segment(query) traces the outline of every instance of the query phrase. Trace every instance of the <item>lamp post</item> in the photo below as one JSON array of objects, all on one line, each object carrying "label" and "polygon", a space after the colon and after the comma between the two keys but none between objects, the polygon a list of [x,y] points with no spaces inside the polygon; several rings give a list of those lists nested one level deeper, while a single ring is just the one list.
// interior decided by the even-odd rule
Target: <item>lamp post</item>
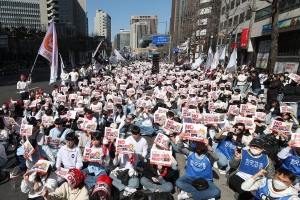
[{"label": "lamp post", "polygon": [[167,35],[167,21],[163,22],[157,22],[160,23],[165,23],[166,24],[165,29],[165,35]]}]

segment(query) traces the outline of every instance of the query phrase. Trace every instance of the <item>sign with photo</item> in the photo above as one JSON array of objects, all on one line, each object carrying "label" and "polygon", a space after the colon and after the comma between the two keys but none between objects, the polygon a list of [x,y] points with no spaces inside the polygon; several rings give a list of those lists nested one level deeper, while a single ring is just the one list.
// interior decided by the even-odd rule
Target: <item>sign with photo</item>
[{"label": "sign with photo", "polygon": [[92,132],[95,132],[97,128],[97,122],[91,121],[93,120],[88,120],[87,123],[84,124],[84,130]]},{"label": "sign with photo", "polygon": [[8,125],[17,125],[17,124],[13,118],[9,117],[4,117],[5,120]]},{"label": "sign with photo", "polygon": [[119,137],[119,130],[117,129],[112,128],[108,127],[105,127],[105,134],[104,136],[109,139],[118,139]]},{"label": "sign with photo", "polygon": [[226,115],[227,114],[221,114],[217,113],[219,114],[211,113],[205,113],[201,114],[203,115],[203,120],[204,122],[209,124],[218,123],[224,123],[224,122]]},{"label": "sign with photo", "polygon": [[113,103],[122,105],[122,98],[120,97],[113,97]]},{"label": "sign with photo", "polygon": [[182,116],[180,117],[185,118],[191,118],[193,113],[194,115],[196,113],[196,109],[192,109],[182,108]]},{"label": "sign with photo", "polygon": [[153,143],[154,144],[155,144],[161,147],[166,150],[169,149],[169,139],[166,135],[159,133],[158,133]]},{"label": "sign with photo", "polygon": [[33,125],[21,124],[20,132],[20,136],[26,136],[30,137],[32,135]]},{"label": "sign with photo", "polygon": [[280,106],[280,113],[293,113],[293,111],[292,107],[288,106]]},{"label": "sign with photo", "polygon": [[77,118],[76,117],[76,111],[74,110],[69,110],[68,112],[67,110],[67,114],[66,118],[73,119]]},{"label": "sign with photo", "polygon": [[259,121],[263,122],[266,122],[266,113],[262,112],[256,112],[255,119],[256,117]]},{"label": "sign with photo", "polygon": [[207,127],[201,124],[184,123],[183,126],[183,131],[184,139],[187,140],[199,141],[202,142],[206,137],[207,139]]},{"label": "sign with photo", "polygon": [[48,127],[51,126],[54,122],[53,116],[42,116],[42,121],[44,125]]},{"label": "sign with photo", "polygon": [[253,118],[241,117],[236,116],[234,119],[234,124],[238,123],[242,123],[244,124],[246,129],[250,130],[254,130],[255,125],[254,120]]},{"label": "sign with photo", "polygon": [[166,115],[166,113],[159,113],[155,112],[154,115],[154,123],[160,124],[164,124],[167,118]]},{"label": "sign with photo", "polygon": [[291,133],[291,140],[295,141],[293,142],[295,143],[291,146],[297,147],[300,147],[300,133]]},{"label": "sign with photo", "polygon": [[172,151],[160,150],[151,148],[150,159],[150,164],[162,165],[164,166],[169,167],[171,166],[172,156]]},{"label": "sign with photo", "polygon": [[34,152],[35,151],[33,147],[29,141],[30,140],[26,140],[26,141],[23,145],[24,149],[24,153],[23,156],[25,159],[29,159]]},{"label": "sign with photo", "polygon": [[84,108],[74,108],[74,111],[78,114],[83,115],[85,113]]},{"label": "sign with photo", "polygon": [[238,106],[236,105],[230,105],[228,111],[228,113],[232,115],[237,116],[239,115],[239,110],[240,110]]},{"label": "sign with photo", "polygon": [[83,155],[84,157],[85,155],[86,160],[90,162],[97,162],[101,161],[102,153],[101,154],[102,150],[101,148],[91,148],[85,147],[85,149]]},{"label": "sign with photo", "polygon": [[254,105],[242,104],[240,106],[240,114],[243,115],[249,115],[254,116],[256,111],[257,106]]},{"label": "sign with photo", "polygon": [[180,133],[182,128],[182,124],[169,119],[167,119],[163,127],[165,129],[173,132],[174,133]]},{"label": "sign with photo", "polygon": [[31,169],[28,170],[27,173],[33,172],[37,172],[43,174],[47,174],[48,169],[51,164],[52,163],[46,160],[38,160]]},{"label": "sign with photo", "polygon": [[128,140],[122,139],[118,139],[117,142],[116,152],[125,154],[129,154],[134,153],[134,144],[130,143]]},{"label": "sign with photo", "polygon": [[197,124],[202,124],[203,122],[203,115],[198,113],[193,113],[192,116],[192,123]]},{"label": "sign with photo", "polygon": [[270,125],[270,130],[275,131],[273,132],[278,132],[280,131],[284,133],[285,134],[290,134],[291,132],[292,127],[293,123],[281,122],[282,121],[272,120],[271,124]]}]

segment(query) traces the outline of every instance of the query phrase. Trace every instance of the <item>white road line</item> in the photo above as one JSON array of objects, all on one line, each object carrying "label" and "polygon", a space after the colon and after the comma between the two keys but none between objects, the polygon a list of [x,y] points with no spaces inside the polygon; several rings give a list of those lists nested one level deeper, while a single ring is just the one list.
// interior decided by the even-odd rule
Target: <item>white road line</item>
[{"label": "white road line", "polygon": [[[32,88],[29,88],[29,91],[35,89],[39,88],[40,87],[36,87]],[[21,92],[17,92],[15,93],[19,93]]]}]

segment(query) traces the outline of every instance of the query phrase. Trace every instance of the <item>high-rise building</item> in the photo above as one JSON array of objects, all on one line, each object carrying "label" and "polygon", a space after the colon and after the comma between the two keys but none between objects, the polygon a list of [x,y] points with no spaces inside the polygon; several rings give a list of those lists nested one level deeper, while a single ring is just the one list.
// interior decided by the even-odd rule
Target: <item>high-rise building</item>
[{"label": "high-rise building", "polygon": [[130,23],[131,26],[133,23],[142,22],[146,22],[148,26],[148,30],[147,33],[148,35],[152,34],[156,34],[158,31],[158,19],[157,15],[138,15],[134,16],[131,16]]},{"label": "high-rise building", "polygon": [[110,43],[111,39],[111,19],[110,15],[106,13],[100,9],[97,9],[96,11],[96,15],[94,19],[94,35],[97,36],[105,36],[105,37]]},{"label": "high-rise building", "polygon": [[[46,1],[46,6],[48,19],[48,23],[49,23],[53,20],[57,23],[59,23],[58,26],[67,28],[65,29],[67,30],[63,29],[62,31],[66,31],[67,35],[74,35],[73,31],[76,31],[76,34],[86,36],[88,32],[87,26],[86,5],[86,0],[66,0],[62,1],[54,0],[48,0],[50,1]],[[45,1],[41,1],[41,7],[44,7]],[[58,35],[60,31],[58,29]]]},{"label": "high-rise building", "polygon": [[129,47],[130,45],[130,30],[128,30],[120,29],[120,33],[116,34],[114,37],[114,48],[118,50],[119,51],[124,49],[124,47]]},{"label": "high-rise building", "polygon": [[[9,28],[14,27],[19,27],[24,26],[25,28],[32,29],[42,29],[42,24],[40,16],[44,13],[40,10],[39,1],[40,0],[0,0],[0,21],[2,28],[7,27]],[[47,25],[45,21],[45,26]]]},{"label": "high-rise building", "polygon": [[138,22],[131,24],[130,29],[130,45],[132,49],[134,49],[138,47],[139,42],[142,37],[148,34],[148,27],[147,22]]}]

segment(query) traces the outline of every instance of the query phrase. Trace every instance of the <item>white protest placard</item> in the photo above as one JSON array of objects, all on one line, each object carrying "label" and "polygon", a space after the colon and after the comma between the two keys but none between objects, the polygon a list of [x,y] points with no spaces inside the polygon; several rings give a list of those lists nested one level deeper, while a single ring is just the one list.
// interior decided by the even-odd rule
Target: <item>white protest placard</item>
[{"label": "white protest placard", "polygon": [[23,158],[24,157],[26,159],[30,158],[32,154],[33,154],[35,150],[34,149],[29,141],[30,140],[25,140],[27,141],[23,144],[24,150]]},{"label": "white protest placard", "polygon": [[69,94],[69,99],[75,99],[73,100],[77,99],[77,94]]},{"label": "white protest placard", "polygon": [[129,154],[134,153],[134,144],[129,142],[128,140],[122,139],[118,139],[117,141],[116,152],[125,154]]},{"label": "white protest placard", "polygon": [[209,102],[208,106],[208,110],[211,111],[215,111],[217,109],[221,109],[224,105],[222,102],[218,103],[214,102]]},{"label": "white protest placard", "polygon": [[61,87],[60,90],[61,88],[61,93],[62,91],[65,95],[68,91],[68,87]]},{"label": "white protest placard", "polygon": [[188,106],[198,107],[196,106],[198,106],[198,102],[197,102],[196,98],[189,98],[188,103],[187,101]]},{"label": "white protest placard", "polygon": [[165,166],[169,167],[171,166],[172,156],[172,151],[160,150],[151,148],[150,159],[150,164],[162,165]]},{"label": "white protest placard", "polygon": [[196,109],[192,109],[182,108],[182,116],[180,117],[185,118],[191,118],[193,113],[194,115],[196,113]]},{"label": "white protest placard", "polygon": [[66,95],[60,95],[60,93],[57,97],[56,101],[59,102],[65,102],[66,100]]},{"label": "white protest placard", "polygon": [[231,97],[230,103],[231,102],[232,103],[234,101],[241,101],[241,95],[240,94],[236,95],[234,93]]},{"label": "white protest placard", "polygon": [[240,107],[240,114],[243,115],[249,115],[254,116],[256,111],[257,106],[255,105],[241,104]]},{"label": "white protest placard", "polygon": [[74,110],[69,110],[68,112],[67,110],[67,114],[66,118],[73,119],[77,118],[76,117],[76,111]]},{"label": "white protest placard", "polygon": [[82,115],[86,112],[84,112],[84,108],[74,108],[74,111],[78,114]]},{"label": "white protest placard", "polygon": [[121,104],[122,106],[122,98],[120,97],[113,97],[113,103],[117,104]]},{"label": "white protest placard", "polygon": [[295,143],[291,145],[295,147],[300,147],[300,133],[291,133],[291,140],[295,141],[293,142]]},{"label": "white protest placard", "polygon": [[44,125],[48,127],[49,126],[51,126],[54,122],[53,116],[42,116],[42,121]]},{"label": "white protest placard", "polygon": [[102,110],[102,105],[100,104],[101,105],[98,104],[94,105],[93,103],[91,106],[92,111],[95,112],[101,112]]},{"label": "white protest placard", "polygon": [[280,132],[280,131],[284,133],[285,134],[290,134],[291,132],[292,127],[293,123],[281,122],[282,121],[272,120],[270,126],[270,130],[271,130],[275,132]]},{"label": "white protest placard", "polygon": [[218,123],[224,123],[224,122],[226,115],[227,114],[211,113],[203,113],[202,116],[203,116],[203,120],[204,122],[209,124]]},{"label": "white protest placard", "polygon": [[57,176],[62,177],[60,178],[64,178],[67,174],[69,170],[64,168],[60,168],[60,170],[58,170],[55,172]]},{"label": "white protest placard", "polygon": [[9,117],[4,117],[5,120],[8,125],[16,125],[17,124],[13,118]]},{"label": "white protest placard", "polygon": [[254,130],[255,125],[254,120],[253,118],[241,117],[236,116],[234,119],[234,124],[238,123],[242,123],[244,124],[246,129],[250,130]]},{"label": "white protest placard", "polygon": [[192,122],[195,124],[202,124],[203,122],[203,115],[198,113],[193,113],[192,116]]},{"label": "white protest placard", "polygon": [[164,113],[168,112],[168,109],[160,107],[159,106],[156,112],[159,113]]},{"label": "white protest placard", "polygon": [[169,149],[169,139],[166,135],[159,133],[158,133],[153,143],[154,144],[155,144],[161,147],[166,150]]},{"label": "white protest placard", "polygon": [[263,122],[266,122],[266,113],[262,112],[256,112],[255,119],[256,117],[259,121]]},{"label": "white protest placard", "polygon": [[76,123],[77,123],[78,128],[84,130],[85,130],[85,124],[88,123],[89,119],[81,117],[79,117]]},{"label": "white protest placard", "polygon": [[118,139],[119,137],[119,130],[117,129],[112,128],[108,127],[105,127],[105,134],[104,136],[109,139]]},{"label": "white protest placard", "polygon": [[83,101],[83,96],[81,96],[77,95],[76,99],[77,103],[79,101]]},{"label": "white protest placard", "polygon": [[212,99],[216,100],[218,97],[217,93],[214,91],[209,93],[211,94],[210,95],[211,99]]},{"label": "white protest placard", "polygon": [[239,115],[239,110],[240,110],[238,106],[236,105],[230,105],[228,111],[228,113],[232,115],[237,116]]},{"label": "white protest placard", "polygon": [[30,100],[23,100],[24,106],[25,107],[29,106],[30,102]]},{"label": "white protest placard", "polygon": [[156,98],[162,100],[163,100],[165,96],[165,92],[161,91],[159,91],[158,93],[157,91]]},{"label": "white protest placard", "polygon": [[20,136],[26,136],[30,137],[32,135],[33,125],[21,124],[20,132]]},{"label": "white protest placard", "polygon": [[120,85],[120,90],[124,90],[125,92],[127,85]]},{"label": "white protest placard", "polygon": [[114,106],[114,104],[109,102],[107,102],[106,106],[106,110],[113,110]]},{"label": "white protest placard", "polygon": [[174,133],[180,133],[180,132],[182,128],[182,124],[169,119],[167,119],[163,127],[165,129],[173,132]]},{"label": "white protest placard", "polygon": [[100,148],[91,148],[85,147],[85,149],[83,155],[84,157],[85,155],[85,159],[90,162],[99,162],[101,159],[102,155],[101,151],[102,153],[102,149]]},{"label": "white protest placard", "polygon": [[126,92],[128,96],[131,96],[135,94],[135,90],[132,88],[128,89],[127,88]]},{"label": "white protest placard", "polygon": [[28,173],[33,172],[37,172],[45,175],[46,174],[47,174],[48,169],[51,164],[52,163],[46,160],[38,160],[37,163],[35,163],[33,167],[26,172]]},{"label": "white protest placard", "polygon": [[59,145],[60,141],[60,139],[58,138],[53,138],[50,136],[45,136],[45,138],[48,144],[54,145],[55,146]]},{"label": "white protest placard", "polygon": [[299,83],[300,79],[300,76],[295,73],[291,73],[288,77],[298,83]]},{"label": "white protest placard", "polygon": [[85,122],[84,128],[86,131],[95,132],[97,128],[97,122],[91,121],[93,120],[88,120],[86,124]]},{"label": "white protest placard", "polygon": [[38,101],[34,100],[30,102],[28,106],[28,107],[33,108],[31,107],[36,107],[37,102]]},{"label": "white protest placard", "polygon": [[187,140],[199,141],[202,142],[206,137],[207,139],[207,127],[201,124],[184,123],[183,126],[183,131],[184,139]]},{"label": "white protest placard", "polygon": [[160,124],[164,124],[167,118],[166,115],[166,113],[161,113],[155,112],[154,115],[154,123]]},{"label": "white protest placard", "polygon": [[280,113],[293,113],[293,111],[292,107],[288,106],[280,106]]}]

